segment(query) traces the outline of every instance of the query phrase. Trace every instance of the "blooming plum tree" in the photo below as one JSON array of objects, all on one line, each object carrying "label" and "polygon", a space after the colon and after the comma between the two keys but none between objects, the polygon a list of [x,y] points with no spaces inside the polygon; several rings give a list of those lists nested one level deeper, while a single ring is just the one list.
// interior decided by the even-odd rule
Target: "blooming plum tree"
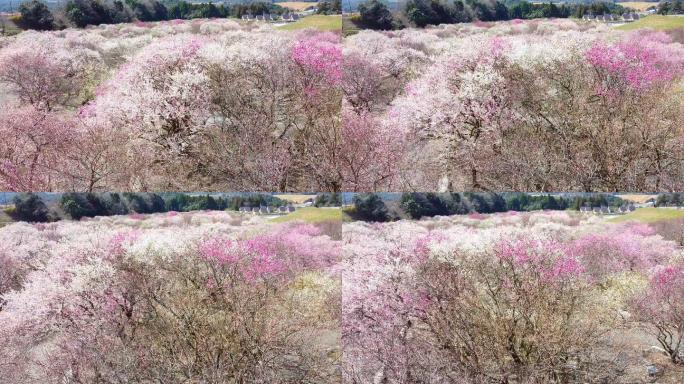
[{"label": "blooming plum tree", "polygon": [[27,32],[6,47],[0,49],[0,83],[6,84],[17,98],[22,102],[43,110],[51,110],[58,107],[69,105],[78,100],[79,95],[87,93],[89,80],[98,78],[100,74],[100,57],[84,47],[69,46],[69,42],[64,39],[59,39],[48,33]]},{"label": "blooming plum tree", "polygon": [[666,353],[674,364],[684,364],[684,306],[682,299],[684,292],[684,268],[681,264],[661,265],[656,267],[652,275],[646,293],[633,299],[632,306],[638,320],[646,324],[647,328],[655,337]]},{"label": "blooming plum tree", "polygon": [[[664,33],[643,33],[627,34],[587,29],[579,33],[577,24],[565,23],[526,22],[517,24],[501,23],[478,29],[450,26],[438,31],[401,31],[380,39],[377,32],[363,32],[350,40],[350,66],[363,65],[377,72],[386,54],[404,52],[409,45],[424,54],[412,56],[412,78],[397,96],[386,90],[395,80],[385,75],[379,84],[361,80],[365,72],[360,70],[357,87],[363,84],[374,92],[390,96],[389,107],[374,105],[376,117],[388,125],[410,133],[412,141],[405,158],[415,166],[400,170],[401,179],[409,188],[467,190],[634,190],[678,188],[677,170],[681,167],[676,156],[682,145],[679,119],[683,107],[677,89],[682,80],[683,48]],[[348,109],[357,110],[362,103],[352,81],[347,95]],[[369,63],[357,65],[359,53],[367,50],[374,53],[362,57]]]},{"label": "blooming plum tree", "polygon": [[[333,267],[339,257],[339,241],[332,240],[316,226],[303,224],[269,225],[260,220],[236,225],[230,214],[216,213],[158,214],[138,218],[112,217],[79,222],[62,222],[43,226],[15,224],[0,230],[20,245],[1,252],[0,318],[5,326],[0,333],[0,366],[3,370],[3,382],[55,383],[64,381],[85,382],[153,381],[254,382],[335,382],[338,374],[332,357],[338,347],[334,337],[339,308],[339,287]],[[41,255],[32,270],[22,267],[22,253],[30,237],[46,244],[35,249]]]},{"label": "blooming plum tree", "polygon": [[[677,318],[677,268],[663,266],[681,251],[675,244],[658,236],[649,225],[633,224],[622,225],[601,223],[594,218],[562,214],[532,213],[534,214],[458,216],[412,222],[347,224],[344,228],[345,239],[342,288],[343,312],[343,372],[348,382],[395,382],[399,383],[430,382],[572,382],[601,377],[616,381],[627,377],[617,355],[641,356],[623,345],[609,351],[605,346],[612,339],[619,313],[628,312],[666,343],[663,348],[669,351],[680,349],[680,330],[673,320]],[[648,289],[642,293],[640,279],[655,267],[656,271]],[[641,334],[635,322],[628,322],[625,338]],[[636,283],[628,283],[624,276],[634,276]],[[603,270],[596,267],[601,263],[608,264]],[[618,235],[620,240],[606,242]],[[658,328],[667,330],[658,336]]]},{"label": "blooming plum tree", "polygon": [[76,139],[73,130],[74,122],[58,114],[41,110],[33,106],[27,106],[3,111],[0,117],[0,135],[5,138],[0,145],[0,186],[3,190],[16,191],[50,191],[59,186],[58,182],[61,178],[64,162],[64,154],[73,150],[73,145]]}]

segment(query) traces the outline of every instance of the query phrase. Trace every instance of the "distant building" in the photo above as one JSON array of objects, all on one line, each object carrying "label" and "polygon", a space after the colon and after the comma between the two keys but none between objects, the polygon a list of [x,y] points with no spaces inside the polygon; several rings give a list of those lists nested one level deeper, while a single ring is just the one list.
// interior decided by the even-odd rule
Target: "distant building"
[{"label": "distant building", "polygon": [[611,22],[632,22],[640,19],[640,15],[636,13],[623,13],[622,15],[610,14],[597,15],[585,14],[582,18],[583,20],[588,21]]}]

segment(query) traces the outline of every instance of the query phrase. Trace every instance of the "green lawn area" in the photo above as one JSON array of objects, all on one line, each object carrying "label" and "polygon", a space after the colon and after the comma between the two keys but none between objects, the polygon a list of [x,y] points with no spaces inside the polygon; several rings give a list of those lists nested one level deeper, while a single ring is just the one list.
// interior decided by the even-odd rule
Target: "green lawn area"
[{"label": "green lawn area", "polygon": [[342,24],[343,32],[343,34],[345,37],[353,35],[359,32],[361,29],[352,19],[350,16],[344,16]]},{"label": "green lawn area", "polygon": [[283,30],[296,30],[308,28],[313,28],[325,31],[341,31],[342,27],[342,19],[341,15],[311,15],[303,18],[296,22],[277,27]]},{"label": "green lawn area", "polygon": [[0,19],[0,36],[4,35],[6,36],[10,36],[15,35],[21,32],[21,29],[16,26],[12,21],[5,19]]},{"label": "green lawn area", "polygon": [[0,228],[1,228],[14,222],[13,219],[4,212],[0,210]]},{"label": "green lawn area", "polygon": [[328,221],[343,220],[344,216],[341,209],[327,208],[306,207],[295,210],[297,211],[278,217],[272,220],[272,222],[278,222],[301,221],[312,223],[316,223]]},{"label": "green lawn area", "polygon": [[607,220],[614,222],[636,221],[643,222],[655,222],[657,221],[684,218],[684,209],[656,208],[639,208],[625,215],[612,217]]},{"label": "green lawn area", "polygon": [[615,29],[629,31],[642,28],[651,28],[657,30],[664,30],[680,28],[684,28],[684,16],[654,15],[649,15],[635,22],[623,24]]}]

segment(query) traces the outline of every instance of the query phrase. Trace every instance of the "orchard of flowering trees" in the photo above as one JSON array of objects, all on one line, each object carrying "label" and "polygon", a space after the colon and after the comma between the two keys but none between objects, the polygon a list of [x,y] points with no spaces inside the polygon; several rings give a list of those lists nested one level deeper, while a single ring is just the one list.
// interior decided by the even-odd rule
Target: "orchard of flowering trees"
[{"label": "orchard of flowering trees", "polygon": [[682,251],[681,222],[665,221],[649,225],[636,222],[617,223],[606,217],[557,211],[460,215],[382,223],[323,221],[314,224],[297,221],[275,223],[265,216],[215,211],[173,212],[111,216],[50,223],[13,223],[0,230],[0,383],[121,383],[125,382],[280,383],[529,383],[646,382],[651,366],[664,383],[679,383],[684,375],[684,257]]},{"label": "orchard of flowering trees", "polygon": [[362,31],[344,41],[344,113],[352,113],[386,131],[403,143],[404,152],[385,181],[385,188],[409,190],[625,191],[682,189],[684,168],[680,154],[684,137],[684,99],[681,92],[684,73],[684,47],[678,35],[642,30],[631,33],[617,31],[606,25],[565,20],[526,21],[514,20],[509,22],[445,25],[428,29],[411,29],[389,32]]},{"label": "orchard of flowering trees", "polygon": [[604,25],[565,20],[482,22],[386,32],[362,31],[343,40],[339,33],[277,30],[268,25],[199,19],[99,26],[88,29],[24,33],[0,39],[0,136],[0,189],[16,191],[150,191],[173,190],[350,191],[416,190],[635,191],[681,189],[684,184],[682,151],[684,50],[680,35],[649,31],[621,32]]},{"label": "orchard of flowering trees", "polygon": [[101,217],[85,221],[44,224],[15,223],[0,230],[0,383],[151,383],[155,382],[248,383],[318,383],[339,382],[339,346],[340,280],[336,267],[340,253],[340,227],[334,224],[267,224],[263,218],[218,212],[167,213],[160,214]]},{"label": "orchard of flowering trees", "polygon": [[667,239],[666,221],[662,227],[629,222],[621,225],[599,217],[556,212],[512,213],[441,217],[428,220],[375,224],[357,222],[344,225],[342,288],[342,372],[345,383],[578,383],[597,382],[624,383],[647,382],[649,373],[665,382],[680,383],[684,375],[682,360],[684,356],[684,261],[680,244]]},{"label": "orchard of flowering trees", "polygon": [[189,22],[175,20],[171,22],[127,24],[54,32],[27,32],[0,41],[0,94],[4,103],[0,115],[0,135],[5,139],[0,146],[0,189],[17,191],[190,190],[255,190],[276,191],[301,190],[340,191],[347,175],[357,172],[337,169],[339,164],[356,169],[358,160],[348,151],[355,136],[343,135],[341,120],[341,43],[338,34],[310,31],[281,33],[268,26],[248,25],[226,20],[197,20]]}]

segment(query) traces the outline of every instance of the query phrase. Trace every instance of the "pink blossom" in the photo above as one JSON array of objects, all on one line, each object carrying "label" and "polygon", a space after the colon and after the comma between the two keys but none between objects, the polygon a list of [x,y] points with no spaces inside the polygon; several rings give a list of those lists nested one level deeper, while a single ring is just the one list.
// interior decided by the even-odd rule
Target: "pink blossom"
[{"label": "pink blossom", "polygon": [[567,278],[581,275],[585,271],[584,268],[578,260],[574,257],[563,253],[562,257],[555,261],[555,262],[551,269],[546,272],[545,276],[551,280],[555,280]]},{"label": "pink blossom", "polygon": [[0,111],[0,136],[4,138],[0,145],[0,187],[5,190],[18,191],[51,190],[55,187],[52,183],[56,179],[60,179],[60,165],[64,165],[66,161],[64,154],[74,150],[74,145],[79,135],[73,120],[66,119],[59,114],[40,110],[33,106],[12,107],[7,110]]},{"label": "pink blossom", "polygon": [[273,277],[281,274],[285,272],[286,268],[284,264],[274,256],[267,253],[256,253],[251,259],[249,263],[245,268],[243,272],[246,279],[251,282],[257,279]]},{"label": "pink blossom", "polygon": [[608,231],[597,233],[591,233],[578,238],[569,245],[570,252],[580,258],[594,277],[601,278],[611,273],[628,270],[645,271],[668,260],[675,251],[675,243],[664,241],[654,234],[654,230],[645,224],[628,223],[628,224],[612,226]]},{"label": "pink blossom", "polygon": [[219,236],[202,241],[198,246],[199,254],[204,260],[215,262],[224,267],[233,269],[252,284],[255,280],[282,277],[288,272],[325,268],[330,267],[335,262],[340,251],[338,247],[325,240],[321,239],[320,230],[314,226],[306,224],[300,225],[285,225],[273,231],[242,240],[229,240]]},{"label": "pink blossom", "polygon": [[501,56],[508,48],[508,44],[506,40],[500,37],[495,37],[491,39],[490,39],[489,43],[491,51],[491,54],[496,57]]},{"label": "pink blossom", "polygon": [[662,267],[658,267],[653,275],[651,282],[653,287],[661,291],[669,291],[676,288],[676,284],[684,284],[684,266],[680,265],[670,265]]},{"label": "pink blossom", "polygon": [[324,76],[331,85],[336,85],[340,84],[342,77],[342,51],[339,42],[339,38],[331,33],[321,33],[303,37],[296,41],[291,52],[291,56],[296,63],[307,69]]},{"label": "pink blossom", "polygon": [[125,246],[133,243],[141,237],[142,233],[141,231],[136,229],[136,230],[121,231],[113,235],[109,242],[109,251],[113,256],[118,256],[122,255],[125,251]]},{"label": "pink blossom", "polygon": [[477,212],[473,212],[468,214],[468,218],[475,220],[482,220],[486,219],[487,216],[483,214]]},{"label": "pink blossom", "polygon": [[351,191],[362,191],[377,190],[380,185],[392,186],[396,179],[396,175],[402,154],[406,149],[406,138],[404,133],[394,129],[389,129],[381,125],[368,113],[363,112],[360,114],[345,112],[343,116],[343,122],[340,140],[340,147],[338,148],[339,158],[336,165],[339,169],[345,182],[344,190]]},{"label": "pink blossom", "polygon": [[[681,76],[684,71],[684,59],[681,55],[671,52],[671,39],[663,32],[652,32],[633,34],[628,38],[613,44],[597,41],[586,53],[587,60],[596,67],[605,71],[609,74],[626,83],[635,89],[643,89],[658,84],[671,81],[676,77]],[[601,85],[608,91],[611,86],[609,83]]]},{"label": "pink blossom", "polygon": [[232,264],[236,262],[240,259],[239,251],[233,241],[219,238],[214,238],[202,242],[199,246],[199,254],[206,260],[218,261],[221,264]]},{"label": "pink blossom", "polygon": [[584,273],[585,269],[578,259],[568,251],[565,245],[559,242],[552,240],[538,240],[527,237],[523,237],[511,240],[507,239],[501,241],[496,248],[497,256],[502,259],[512,261],[518,266],[525,268],[530,268],[541,276],[545,280],[553,281],[579,277]]}]

